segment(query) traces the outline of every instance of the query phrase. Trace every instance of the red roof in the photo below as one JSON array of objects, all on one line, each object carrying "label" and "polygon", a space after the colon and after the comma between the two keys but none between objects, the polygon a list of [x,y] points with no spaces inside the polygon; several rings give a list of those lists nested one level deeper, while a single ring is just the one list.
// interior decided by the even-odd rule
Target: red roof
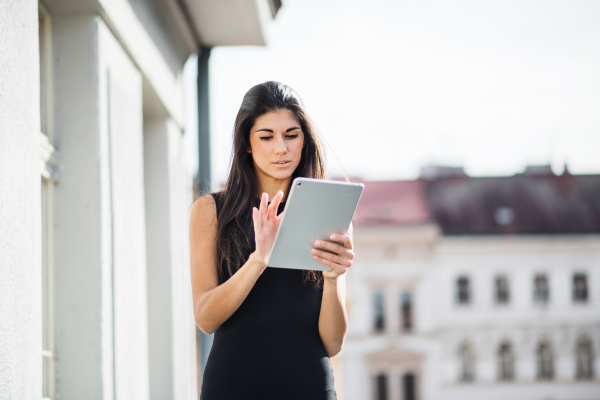
[{"label": "red roof", "polygon": [[434,222],[440,225],[444,235],[479,234],[533,234],[600,233],[600,175],[573,175],[566,173],[560,176],[548,173],[543,175],[537,174],[519,174],[507,177],[481,177],[453,176],[405,181],[366,181],[359,178],[350,178],[354,182],[362,182],[365,186],[356,213],[357,224],[371,225],[412,224]]},{"label": "red roof", "polygon": [[356,213],[357,224],[375,224],[379,225],[384,224],[413,224],[426,222],[431,220],[431,215],[428,209],[424,196],[423,185],[423,181],[419,179],[408,181],[363,181],[359,179],[351,179],[355,182],[364,183],[365,186],[358,205]]}]

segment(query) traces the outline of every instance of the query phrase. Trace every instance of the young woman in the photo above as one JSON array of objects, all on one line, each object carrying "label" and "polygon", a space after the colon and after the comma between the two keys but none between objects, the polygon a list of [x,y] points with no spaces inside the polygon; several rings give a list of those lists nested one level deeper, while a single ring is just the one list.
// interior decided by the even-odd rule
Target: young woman
[{"label": "young woman", "polygon": [[[216,333],[203,376],[200,400],[256,399],[267,400],[309,399],[314,400],[337,398],[330,358],[341,350],[347,330],[347,316],[345,308],[345,274],[354,257],[351,225],[348,232],[336,233],[327,241],[316,242],[311,250],[315,259],[331,269],[325,272],[272,268],[266,268],[266,259],[272,247],[292,181],[297,176],[328,180],[324,165],[322,145],[297,93],[289,87],[277,82],[267,82],[253,87],[245,95],[235,122],[232,166],[224,189],[198,198],[192,206],[190,225],[191,276],[195,318],[198,327],[206,334]],[[316,248],[331,250],[334,254]]]}]

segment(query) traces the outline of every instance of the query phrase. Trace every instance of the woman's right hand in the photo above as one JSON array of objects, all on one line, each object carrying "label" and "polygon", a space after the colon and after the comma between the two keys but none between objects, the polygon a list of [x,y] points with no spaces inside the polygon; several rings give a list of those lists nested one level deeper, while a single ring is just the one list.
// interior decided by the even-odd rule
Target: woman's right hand
[{"label": "woman's right hand", "polygon": [[254,255],[258,261],[266,265],[267,258],[271,250],[283,213],[276,215],[280,202],[284,195],[283,191],[279,190],[268,206],[268,194],[264,191],[261,197],[260,208],[253,207],[252,214],[254,226],[256,248]]}]

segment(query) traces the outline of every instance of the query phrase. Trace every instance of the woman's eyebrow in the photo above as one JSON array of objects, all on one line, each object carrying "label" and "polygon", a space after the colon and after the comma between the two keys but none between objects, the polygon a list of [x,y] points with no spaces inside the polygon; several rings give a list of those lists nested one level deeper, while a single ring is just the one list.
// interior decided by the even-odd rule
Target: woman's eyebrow
[{"label": "woman's eyebrow", "polygon": [[[266,131],[272,133],[273,133],[273,130],[268,128],[263,128],[255,131],[255,132]],[[291,127],[287,129],[286,132],[289,132],[293,130],[300,129],[299,127]]]}]

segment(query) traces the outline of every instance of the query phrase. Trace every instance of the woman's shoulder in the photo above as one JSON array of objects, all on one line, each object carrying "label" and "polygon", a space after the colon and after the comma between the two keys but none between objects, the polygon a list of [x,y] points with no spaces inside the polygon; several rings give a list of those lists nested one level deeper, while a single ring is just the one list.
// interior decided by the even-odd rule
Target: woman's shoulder
[{"label": "woman's shoulder", "polygon": [[191,220],[196,224],[208,224],[212,223],[216,219],[217,213],[218,204],[220,193],[216,192],[217,193],[208,193],[201,196],[196,199],[192,205],[191,210]]},{"label": "woman's shoulder", "polygon": [[210,210],[214,210],[218,216],[218,214],[225,200],[226,193],[224,188],[220,190],[216,191],[205,194],[201,196],[196,200],[194,206],[201,210],[209,211]]},{"label": "woman's shoulder", "polygon": [[220,210],[221,206],[224,202],[225,198],[225,190],[221,190],[209,193],[210,196],[213,197],[214,201],[216,204],[217,212]]}]

